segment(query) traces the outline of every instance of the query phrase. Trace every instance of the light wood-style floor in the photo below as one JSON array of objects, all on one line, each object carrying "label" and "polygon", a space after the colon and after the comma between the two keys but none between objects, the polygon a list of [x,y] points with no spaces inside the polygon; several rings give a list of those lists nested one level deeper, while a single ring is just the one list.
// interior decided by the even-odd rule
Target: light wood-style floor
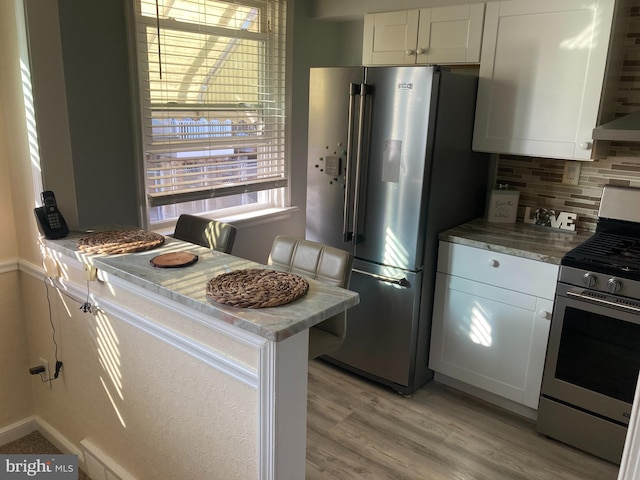
[{"label": "light wood-style floor", "polygon": [[408,399],[386,388],[360,378],[316,359],[309,364],[309,381],[306,480],[361,479],[432,480],[616,480],[618,470],[617,466],[545,437],[536,432],[534,422],[485,403],[432,381]]}]

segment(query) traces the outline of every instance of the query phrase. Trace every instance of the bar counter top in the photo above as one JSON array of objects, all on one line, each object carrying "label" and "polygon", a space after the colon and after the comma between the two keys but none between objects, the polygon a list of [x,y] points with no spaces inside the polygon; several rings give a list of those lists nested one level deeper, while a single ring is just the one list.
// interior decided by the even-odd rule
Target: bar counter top
[{"label": "bar counter top", "polygon": [[[164,245],[151,250],[133,253],[108,255],[84,253],[78,249],[77,242],[86,232],[71,232],[67,237],[56,240],[43,240],[46,247],[53,251],[97,268],[99,281],[109,281],[109,277],[115,277],[174,301],[182,305],[251,332],[272,341],[281,341],[359,303],[359,295],[355,292],[309,279],[309,290],[304,296],[288,304],[276,307],[250,309],[229,306],[211,301],[206,297],[206,285],[209,280],[222,273],[251,268],[269,268],[258,263],[167,237]],[[158,268],[151,265],[150,260],[158,255],[170,252],[188,252],[198,256],[198,261],[192,265],[179,268]]]}]

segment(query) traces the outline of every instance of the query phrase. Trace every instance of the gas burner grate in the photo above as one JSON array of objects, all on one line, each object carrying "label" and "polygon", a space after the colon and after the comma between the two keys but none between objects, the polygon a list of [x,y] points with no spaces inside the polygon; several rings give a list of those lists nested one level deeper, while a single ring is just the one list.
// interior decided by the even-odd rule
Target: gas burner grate
[{"label": "gas burner grate", "polygon": [[640,246],[636,244],[629,245],[621,248],[616,254],[623,257],[632,259],[636,260],[640,260]]},{"label": "gas burner grate", "polygon": [[597,233],[565,255],[563,264],[592,269],[600,268],[609,271],[636,275],[640,274],[640,239],[605,233]]}]

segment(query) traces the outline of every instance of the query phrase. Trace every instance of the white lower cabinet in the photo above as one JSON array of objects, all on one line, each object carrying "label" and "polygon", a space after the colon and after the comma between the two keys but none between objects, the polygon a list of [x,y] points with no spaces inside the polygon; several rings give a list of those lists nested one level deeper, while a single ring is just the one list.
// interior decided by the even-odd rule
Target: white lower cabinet
[{"label": "white lower cabinet", "polygon": [[441,241],[436,284],[429,367],[437,372],[531,408],[537,409],[553,304],[553,299],[558,269],[556,265],[506,255],[471,247]]}]

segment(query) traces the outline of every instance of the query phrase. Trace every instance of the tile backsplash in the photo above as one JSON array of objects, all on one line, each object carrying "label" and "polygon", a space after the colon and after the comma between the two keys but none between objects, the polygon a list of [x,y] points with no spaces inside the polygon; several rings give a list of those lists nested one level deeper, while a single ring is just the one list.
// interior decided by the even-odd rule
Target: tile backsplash
[{"label": "tile backsplash", "polygon": [[518,219],[523,220],[525,207],[531,207],[532,211],[538,208],[554,209],[558,212],[563,211],[577,214],[576,228],[580,230],[595,230],[602,187],[606,184],[640,187],[640,145],[621,144],[613,144],[608,158],[589,162],[581,162],[581,171],[578,186],[562,184],[565,160],[501,155],[498,161],[496,178],[498,184],[508,184],[520,191]]},{"label": "tile backsplash", "polygon": [[[576,226],[578,230],[595,231],[598,210],[603,186],[607,184],[640,187],[640,143],[611,142],[608,157],[600,160],[581,162],[581,170],[578,185],[562,184],[565,160],[503,155],[498,156],[496,171],[496,183],[510,185],[520,191],[518,220],[523,221],[525,207],[531,207],[532,211],[538,208],[545,208],[574,213],[578,215]],[[615,110],[617,116],[640,110],[640,0],[633,0],[628,24],[624,50],[624,59],[618,87]]]}]

